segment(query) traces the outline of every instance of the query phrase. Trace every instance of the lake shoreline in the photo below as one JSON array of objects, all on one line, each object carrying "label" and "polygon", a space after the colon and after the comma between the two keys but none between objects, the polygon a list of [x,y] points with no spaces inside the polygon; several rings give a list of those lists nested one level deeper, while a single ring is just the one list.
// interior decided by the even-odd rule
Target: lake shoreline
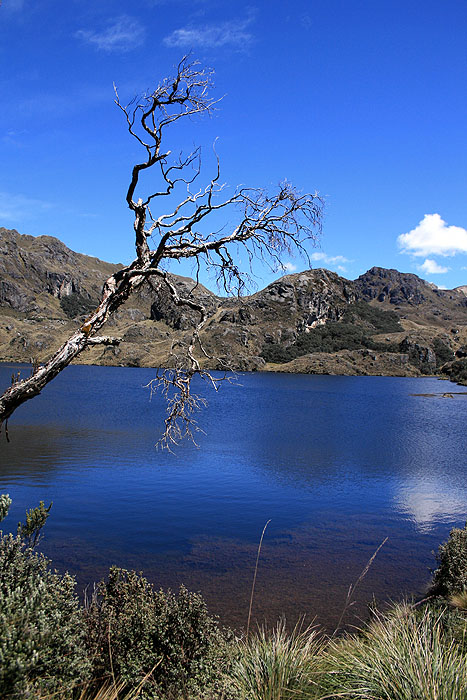
[{"label": "lake shoreline", "polygon": [[[376,370],[371,372],[349,367],[346,371],[319,371],[315,369],[307,371],[306,366],[301,365],[297,360],[292,363],[279,364],[267,363],[262,367],[251,369],[232,369],[228,371],[233,375],[254,374],[285,374],[311,376],[350,377],[376,377],[399,378],[430,378],[449,382],[461,386],[467,386],[467,381],[457,381],[444,374],[430,374],[414,373],[413,368],[405,373],[384,373]],[[130,369],[165,369],[166,367],[145,364],[109,362],[107,357],[105,363],[92,360],[88,361],[81,356],[72,362],[70,366],[97,367],[110,367]],[[0,366],[17,366],[32,367],[32,363],[11,359],[0,359]],[[202,364],[203,369],[214,372],[222,370],[216,366],[212,367],[207,364]]]}]

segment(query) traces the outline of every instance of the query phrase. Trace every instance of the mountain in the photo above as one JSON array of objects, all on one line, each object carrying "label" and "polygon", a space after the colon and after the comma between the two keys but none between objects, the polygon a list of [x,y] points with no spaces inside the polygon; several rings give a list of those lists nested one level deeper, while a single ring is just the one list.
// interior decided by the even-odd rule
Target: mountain
[{"label": "mountain", "polygon": [[[228,366],[232,369],[343,374],[382,374],[414,376],[444,372],[461,379],[467,359],[467,298],[464,288],[442,290],[412,274],[374,267],[353,282],[325,269],[317,269],[284,276],[256,293],[239,299],[219,296],[189,278],[172,275],[172,279],[183,296],[191,293],[202,302],[208,311],[208,321],[200,336],[207,356],[218,359],[203,358],[204,365],[213,368]],[[24,236],[13,230],[0,229],[0,361],[44,361],[98,303],[102,284],[119,266],[73,252],[56,238]],[[172,344],[186,342],[199,317],[196,312],[174,305],[166,291],[146,285],[116,312],[103,331],[122,340],[118,347],[94,347],[81,354],[79,362],[110,365],[153,366],[170,365]]]},{"label": "mountain", "polygon": [[20,234],[16,231],[0,228],[0,306],[4,309],[8,308],[30,316],[38,313],[52,316],[63,316],[60,309],[60,300],[69,297],[81,297],[84,302],[94,306],[99,298],[103,282],[119,267],[88,256],[73,252],[57,239],[49,236],[34,237]]}]

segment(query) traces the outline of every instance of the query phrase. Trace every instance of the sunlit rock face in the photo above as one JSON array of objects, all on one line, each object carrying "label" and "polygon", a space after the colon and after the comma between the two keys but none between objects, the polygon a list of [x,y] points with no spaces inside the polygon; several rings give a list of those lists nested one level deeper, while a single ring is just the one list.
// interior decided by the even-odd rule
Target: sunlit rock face
[{"label": "sunlit rock face", "polygon": [[318,269],[285,276],[251,297],[246,301],[248,305],[262,310],[262,319],[273,322],[279,320],[284,322],[293,318],[295,322],[295,330],[299,332],[322,325],[329,321],[339,321],[347,305],[356,300],[357,296],[353,283],[328,270]]}]

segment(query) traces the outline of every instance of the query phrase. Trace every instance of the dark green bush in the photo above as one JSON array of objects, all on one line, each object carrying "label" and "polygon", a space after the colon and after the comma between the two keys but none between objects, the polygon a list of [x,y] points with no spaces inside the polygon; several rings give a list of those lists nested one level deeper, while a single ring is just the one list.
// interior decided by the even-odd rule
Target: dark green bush
[{"label": "dark green bush", "polygon": [[439,566],[434,573],[432,587],[432,593],[445,596],[460,592],[467,588],[467,524],[463,529],[455,528],[451,530],[448,540],[439,546],[437,557]]},{"label": "dark green bush", "polygon": [[[291,345],[266,343],[263,347],[261,354],[266,362],[284,363],[310,353],[318,352],[333,353],[342,350],[349,350],[368,349],[380,352],[399,352],[398,344],[392,343],[375,341],[370,337],[372,333],[382,332],[380,328],[369,329],[356,323],[349,322],[353,318],[350,311],[343,316],[348,320],[333,321],[301,333],[297,337],[296,341]],[[374,324],[394,329],[395,325],[392,317],[385,325],[378,317]],[[376,309],[377,315],[391,314],[393,312],[383,312]],[[400,330],[398,324],[396,330]]]},{"label": "dark green bush", "polygon": [[436,357],[436,363],[437,367],[438,367],[454,359],[454,353],[450,346],[439,337],[435,337],[432,344]]},{"label": "dark green bush", "polygon": [[467,384],[467,358],[462,358],[445,367],[441,368],[443,372],[448,375],[451,381]]},{"label": "dark green bush", "polygon": [[225,644],[216,620],[209,616],[205,603],[200,595],[188,592],[182,585],[177,596],[171,592],[156,591],[147,580],[135,572],[112,567],[107,581],[103,581],[98,585],[97,593],[86,612],[89,652],[94,661],[94,676],[100,678],[107,675],[114,675],[127,683],[129,688],[136,688],[147,675],[142,694],[146,698],[177,698],[193,696],[198,697],[203,690],[213,685],[217,680],[220,660]]},{"label": "dark green bush", "polygon": [[[49,694],[88,677],[90,666],[86,657],[82,619],[79,603],[74,591],[76,581],[67,574],[63,576],[50,571],[48,560],[33,551],[20,535],[5,534],[0,532],[0,698],[26,698],[34,691]],[[8,497],[2,496],[0,506],[1,515],[5,515],[10,502]]]},{"label": "dark green bush", "polygon": [[60,301],[60,305],[65,314],[72,319],[84,314],[88,314],[96,308],[97,304],[94,300],[89,299],[89,298],[77,293],[74,293],[70,295],[61,297]]},{"label": "dark green bush", "polygon": [[374,333],[390,333],[402,331],[398,315],[393,311],[386,311],[373,306],[366,302],[362,301],[350,305],[346,310],[343,317],[343,321],[347,323],[362,323],[371,327]]}]

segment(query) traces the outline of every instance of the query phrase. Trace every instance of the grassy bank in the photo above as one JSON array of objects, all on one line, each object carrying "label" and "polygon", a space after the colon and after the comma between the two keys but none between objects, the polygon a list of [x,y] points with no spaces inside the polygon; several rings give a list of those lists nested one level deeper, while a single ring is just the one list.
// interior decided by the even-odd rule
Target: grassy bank
[{"label": "grassy bank", "polygon": [[[50,562],[33,550],[50,510],[41,505],[27,513],[26,522],[19,525],[17,534],[0,534],[0,698],[57,698],[61,700],[117,700],[139,698],[146,700],[289,700],[344,698],[372,700],[467,700],[467,529],[456,529],[440,548],[430,598],[418,604],[398,604],[383,613],[373,610],[369,621],[360,629],[326,636],[316,627],[288,630],[284,620],[271,629],[259,629],[241,637],[224,628],[210,615],[202,598],[182,588],[176,593],[155,590],[142,575],[113,567],[83,606],[76,597],[74,578],[51,571]],[[7,515],[10,502],[8,496],[0,496],[0,520]]]}]

